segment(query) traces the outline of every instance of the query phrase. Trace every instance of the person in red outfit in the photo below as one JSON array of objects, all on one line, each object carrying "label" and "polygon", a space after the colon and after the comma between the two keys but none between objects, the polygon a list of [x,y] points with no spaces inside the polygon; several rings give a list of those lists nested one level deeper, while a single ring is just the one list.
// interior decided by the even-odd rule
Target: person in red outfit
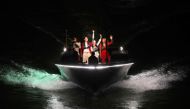
[{"label": "person in red outfit", "polygon": [[110,35],[110,41],[107,41],[106,38],[102,38],[102,41],[100,45],[99,46],[100,53],[100,57],[102,64],[106,64],[106,60],[108,60],[108,64],[110,64],[111,58],[111,56],[107,49],[107,47],[109,47],[113,42],[113,37],[114,36]]}]

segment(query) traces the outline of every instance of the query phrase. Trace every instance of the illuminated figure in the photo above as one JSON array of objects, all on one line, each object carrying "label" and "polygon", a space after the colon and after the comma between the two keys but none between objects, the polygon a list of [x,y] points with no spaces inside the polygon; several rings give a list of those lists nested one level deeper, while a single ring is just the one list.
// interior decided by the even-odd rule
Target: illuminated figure
[{"label": "illuminated figure", "polygon": [[82,44],[81,49],[82,54],[81,52],[82,56],[82,62],[88,64],[88,59],[91,55],[91,49],[92,43],[88,42],[88,38],[89,37],[85,36],[84,41]]},{"label": "illuminated figure", "polygon": [[96,44],[96,40],[93,40],[92,43],[91,51],[93,51],[94,52],[96,57],[99,59],[99,48],[98,47],[101,41],[102,37],[101,33],[100,36],[100,38]]},{"label": "illuminated figure", "polygon": [[110,64],[111,56],[107,49],[107,47],[111,45],[113,42],[113,37],[114,36],[110,35],[110,41],[109,42],[105,39],[107,38],[102,38],[102,42],[100,44],[99,48],[100,52],[100,56],[102,64],[106,64],[106,60],[108,60],[108,64]]}]

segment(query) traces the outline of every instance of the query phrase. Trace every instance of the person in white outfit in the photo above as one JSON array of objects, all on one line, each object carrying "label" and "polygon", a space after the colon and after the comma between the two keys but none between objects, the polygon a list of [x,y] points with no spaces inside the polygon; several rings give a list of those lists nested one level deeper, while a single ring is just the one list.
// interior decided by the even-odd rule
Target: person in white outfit
[{"label": "person in white outfit", "polygon": [[88,38],[89,37],[85,36],[84,41],[82,44],[81,48],[82,52],[82,57],[83,61],[82,59],[83,63],[88,64],[88,59],[91,55],[91,49],[92,43],[90,42],[88,42]]},{"label": "person in white outfit", "polygon": [[95,55],[98,59],[99,61],[99,45],[101,41],[102,37],[101,33],[100,36],[100,37],[97,43],[96,44],[96,40],[93,40],[92,43],[91,51],[95,53]]}]

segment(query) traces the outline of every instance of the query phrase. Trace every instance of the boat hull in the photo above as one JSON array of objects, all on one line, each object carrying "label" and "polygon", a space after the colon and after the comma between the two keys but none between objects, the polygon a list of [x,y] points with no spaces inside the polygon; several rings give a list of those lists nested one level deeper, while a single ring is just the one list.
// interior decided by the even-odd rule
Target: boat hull
[{"label": "boat hull", "polygon": [[133,64],[134,63],[126,63],[128,64],[110,65],[99,65],[95,66],[83,65],[66,65],[56,64],[56,65],[60,71],[64,72],[64,73],[68,78],[71,81],[75,83],[80,87],[89,90],[87,91],[91,91],[96,92],[107,88],[112,84],[123,79],[125,76],[126,78],[127,73]]}]

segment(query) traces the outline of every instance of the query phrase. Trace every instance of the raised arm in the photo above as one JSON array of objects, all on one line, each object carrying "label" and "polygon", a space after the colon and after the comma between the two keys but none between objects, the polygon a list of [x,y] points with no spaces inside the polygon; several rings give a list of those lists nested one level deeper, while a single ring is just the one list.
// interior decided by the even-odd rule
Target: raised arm
[{"label": "raised arm", "polygon": [[107,43],[108,45],[108,46],[112,44],[113,42],[113,37],[114,36],[110,35],[110,40],[112,40]]},{"label": "raised arm", "polygon": [[102,38],[102,34],[100,34],[100,37],[96,45],[99,46],[100,43]]}]

